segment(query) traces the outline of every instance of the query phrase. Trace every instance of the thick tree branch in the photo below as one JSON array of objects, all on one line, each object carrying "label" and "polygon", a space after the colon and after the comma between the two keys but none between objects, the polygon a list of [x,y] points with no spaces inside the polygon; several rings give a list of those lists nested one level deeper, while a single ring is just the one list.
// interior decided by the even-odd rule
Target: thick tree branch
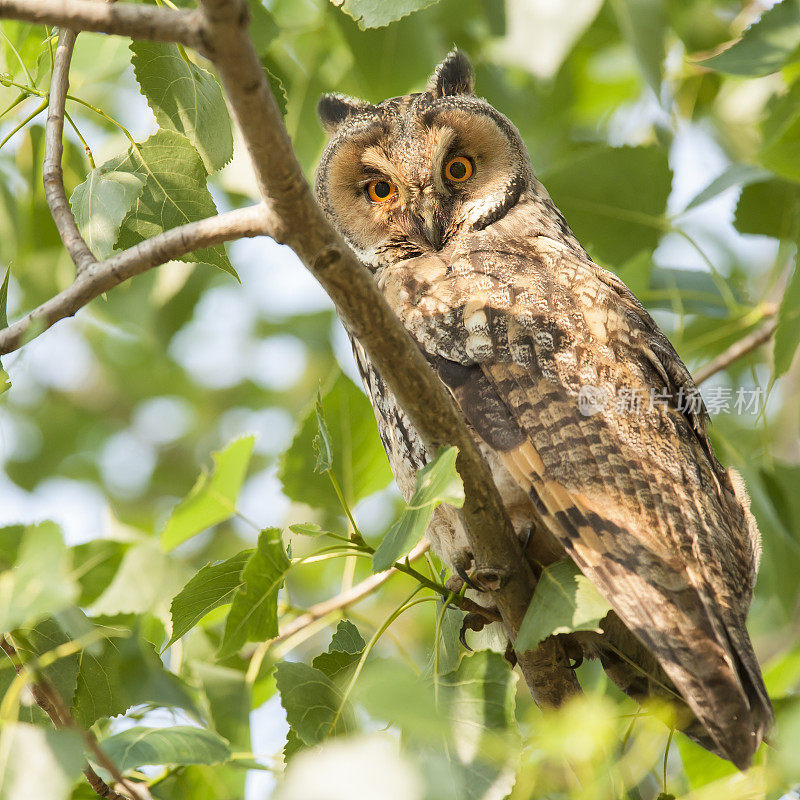
[{"label": "thick tree branch", "polygon": [[96,260],[80,233],[68,201],[63,181],[62,159],[63,155],[63,134],[65,107],[69,84],[69,67],[77,33],[68,29],[60,29],[50,87],[48,113],[46,122],[43,179],[46,200],[62,241],[76,266],[78,275]]},{"label": "thick tree branch", "polygon": [[58,321],[74,314],[94,298],[134,276],[193,251],[238,238],[270,234],[281,227],[266,204],[262,203],[253,206],[232,211],[174,228],[138,244],[103,262],[94,262],[78,275],[70,286],[10,326],[0,331],[0,356],[13,351]]},{"label": "thick tree branch", "polygon": [[778,322],[777,317],[773,317],[757,329],[751,332],[730,346],[710,362],[697,370],[693,379],[698,386],[717,373],[725,369],[740,358],[764,344],[772,337],[777,327]]},{"label": "thick tree branch", "polygon": [[109,800],[144,800],[134,786],[122,776],[121,772],[102,750],[94,736],[90,731],[80,728],[65,705],[56,688],[48,680],[42,679],[33,680],[12,643],[4,636],[0,634],[0,647],[11,661],[17,674],[24,680],[37,704],[47,715],[57,729],[70,729],[78,731],[96,758],[97,763],[104,767],[114,778],[117,783],[125,787],[130,795],[120,794],[105,783],[88,763],[83,767],[83,772],[93,790],[102,798]]},{"label": "thick tree branch", "polygon": [[96,2],[92,0],[0,0],[0,19],[7,18],[80,31],[90,31],[128,36],[132,38],[181,43],[204,53],[203,17],[196,10],[170,10],[141,4]]},{"label": "thick tree branch", "polygon": [[[492,594],[512,641],[517,634],[535,585],[535,578],[525,559],[488,467],[464,421],[417,346],[390,308],[368,273],[339,236],[332,229],[315,200],[302,172],[247,30],[247,6],[240,0],[199,0],[207,21],[207,53],[216,65],[249,152],[262,198],[269,198],[278,217],[286,222],[279,240],[289,245],[324,287],[349,331],[358,339],[432,453],[447,444],[459,448],[457,467],[464,482],[466,499],[462,513],[476,565]],[[519,663],[536,700],[546,704],[559,703],[580,689],[564,654],[534,665],[534,653],[519,653]],[[545,682],[561,690],[544,698],[538,688]],[[536,667],[551,669],[548,675],[533,676]]]}]

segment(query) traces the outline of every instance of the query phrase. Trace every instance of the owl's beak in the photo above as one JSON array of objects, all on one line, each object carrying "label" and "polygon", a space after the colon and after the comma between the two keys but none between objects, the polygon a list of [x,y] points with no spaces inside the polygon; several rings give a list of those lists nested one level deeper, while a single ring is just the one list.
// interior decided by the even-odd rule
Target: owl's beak
[{"label": "owl's beak", "polygon": [[443,227],[441,217],[436,208],[436,198],[433,196],[427,196],[422,200],[421,207],[421,215],[419,219],[421,232],[426,240],[429,242],[433,250],[437,251],[441,248],[444,235]]}]

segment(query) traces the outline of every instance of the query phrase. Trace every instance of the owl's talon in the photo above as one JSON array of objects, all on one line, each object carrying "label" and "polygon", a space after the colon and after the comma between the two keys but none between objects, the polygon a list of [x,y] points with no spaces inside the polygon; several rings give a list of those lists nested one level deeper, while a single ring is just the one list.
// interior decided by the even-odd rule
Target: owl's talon
[{"label": "owl's talon", "polygon": [[456,571],[465,584],[471,588],[477,591],[485,591],[476,582],[471,579],[467,573],[465,568],[460,564],[455,566]]},{"label": "owl's talon", "polygon": [[471,612],[466,613],[463,619],[461,629],[459,635],[459,640],[468,651],[472,652],[472,648],[466,643],[465,635],[467,630],[480,631],[490,622],[482,613],[469,611]]},{"label": "owl's talon", "polygon": [[569,665],[571,670],[575,670],[581,666],[584,660],[582,655],[574,659],[570,659]]},{"label": "owl's talon", "polygon": [[524,555],[526,553],[534,532],[533,526],[529,526],[526,531],[526,532],[522,546],[522,551]]}]

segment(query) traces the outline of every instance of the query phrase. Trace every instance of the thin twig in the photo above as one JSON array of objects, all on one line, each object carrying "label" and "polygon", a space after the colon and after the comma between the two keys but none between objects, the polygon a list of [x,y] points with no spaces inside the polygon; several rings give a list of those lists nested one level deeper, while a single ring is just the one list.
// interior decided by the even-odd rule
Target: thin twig
[{"label": "thin twig", "polygon": [[140,4],[96,2],[92,0],[0,0],[0,19],[8,18],[71,29],[127,36],[132,38],[170,42],[179,42],[204,53],[203,17],[195,10],[172,10]]},{"label": "thin twig", "polygon": [[275,225],[273,216],[266,205],[261,203],[174,228],[136,245],[102,262],[95,262],[82,272],[70,286],[32,311],[21,319],[0,332],[0,355],[12,352],[59,320],[73,315],[94,298],[134,276],[193,251],[234,239],[269,234]]},{"label": "thin twig", "polygon": [[47,715],[57,729],[69,729],[77,731],[82,737],[94,755],[97,762],[113,776],[116,783],[122,785],[130,792],[130,796],[121,794],[106,784],[88,763],[83,767],[83,772],[93,790],[102,798],[109,800],[144,800],[133,785],[122,776],[121,772],[101,748],[93,734],[79,726],[62,700],[58,691],[48,680],[42,678],[34,679],[20,658],[16,649],[5,636],[0,635],[0,647],[10,659],[16,672],[28,687],[36,703]]},{"label": "thin twig", "polygon": [[[424,539],[400,562],[386,571],[370,576],[354,586],[329,599],[312,606],[282,628],[277,636],[258,645],[253,652],[260,650],[265,652],[269,648],[290,638],[319,620],[337,611],[342,610],[359,602],[371,594],[397,573],[407,574],[419,580],[421,574],[408,568],[408,564],[416,560],[429,550],[430,542]],[[466,597],[458,597],[447,591],[446,596],[451,599],[450,604],[455,606],[466,612],[483,616],[487,623],[502,621],[499,613],[494,608],[486,608]],[[439,587],[431,582],[425,583],[421,582],[421,586],[426,586],[441,594]]]},{"label": "thin twig", "polygon": [[[334,597],[311,606],[307,611],[284,626],[280,631],[278,636],[269,641],[267,645],[272,646],[293,636],[316,621],[336,611],[341,610],[360,601],[371,594],[399,571],[395,566],[388,570],[370,576],[354,586]],[[422,556],[429,549],[430,544],[427,540],[423,540],[408,554],[408,560],[412,562]]]},{"label": "thin twig", "polygon": [[731,345],[722,353],[707,364],[697,370],[693,379],[698,386],[717,373],[725,369],[740,358],[764,344],[772,337],[777,327],[778,321],[774,316],[761,326]]},{"label": "thin twig", "polygon": [[43,179],[46,200],[62,241],[76,266],[78,275],[97,261],[80,233],[66,195],[63,179],[62,161],[63,153],[63,135],[65,107],[69,84],[69,68],[77,33],[68,29],[60,29],[50,88],[48,113],[46,122]]}]

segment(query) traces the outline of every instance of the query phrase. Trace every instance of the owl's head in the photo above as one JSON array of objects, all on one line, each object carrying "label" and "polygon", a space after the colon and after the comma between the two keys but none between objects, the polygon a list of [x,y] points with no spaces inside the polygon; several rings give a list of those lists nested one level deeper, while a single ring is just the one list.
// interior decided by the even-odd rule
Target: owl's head
[{"label": "owl's head", "polygon": [[320,119],[331,137],[316,172],[316,196],[331,221],[367,265],[375,269],[386,263],[439,250],[464,231],[480,229],[506,215],[533,180],[527,152],[514,125],[488,103],[473,94],[473,71],[469,60],[463,52],[453,50],[435,70],[424,92],[386,100],[376,105],[339,94],[324,95],[317,106]]}]

